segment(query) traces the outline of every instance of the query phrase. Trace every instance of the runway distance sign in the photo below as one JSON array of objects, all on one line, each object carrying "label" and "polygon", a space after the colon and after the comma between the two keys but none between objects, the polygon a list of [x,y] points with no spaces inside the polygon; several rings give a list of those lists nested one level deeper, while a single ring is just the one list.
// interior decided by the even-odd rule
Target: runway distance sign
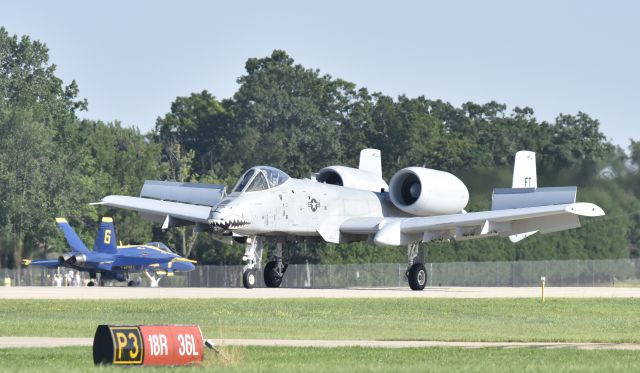
[{"label": "runway distance sign", "polygon": [[93,353],[94,364],[133,365],[168,366],[187,365],[201,362],[203,358],[204,347],[202,334],[198,325],[155,325],[121,326],[99,325],[94,336]]},{"label": "runway distance sign", "polygon": [[203,338],[199,327],[195,325],[161,325],[157,326],[139,326],[144,338],[144,351],[145,349],[144,365],[184,365],[191,364],[195,362],[201,362],[203,357]]}]

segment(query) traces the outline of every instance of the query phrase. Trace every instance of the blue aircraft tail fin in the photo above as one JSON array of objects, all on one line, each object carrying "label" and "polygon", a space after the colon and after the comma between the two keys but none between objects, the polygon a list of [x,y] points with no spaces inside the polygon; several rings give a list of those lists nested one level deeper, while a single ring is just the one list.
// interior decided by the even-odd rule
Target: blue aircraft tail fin
[{"label": "blue aircraft tail fin", "polygon": [[88,253],[89,251],[85,245],[69,224],[66,219],[62,218],[56,218],[56,222],[58,226],[63,232],[68,243],[70,247],[73,252]]},{"label": "blue aircraft tail fin", "polygon": [[95,242],[94,247],[94,252],[113,254],[117,254],[117,246],[116,235],[114,227],[113,220],[111,217],[103,217],[100,226]]}]

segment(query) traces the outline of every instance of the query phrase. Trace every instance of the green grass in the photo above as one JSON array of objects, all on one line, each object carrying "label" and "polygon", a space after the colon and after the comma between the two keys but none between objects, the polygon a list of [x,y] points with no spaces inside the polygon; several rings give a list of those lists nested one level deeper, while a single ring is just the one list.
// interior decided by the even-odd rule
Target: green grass
[{"label": "green grass", "polygon": [[[202,366],[177,369],[178,372],[214,370],[218,371],[243,372],[265,371],[270,372],[355,372],[360,371],[373,372],[377,371],[410,372],[434,371],[445,372],[515,372],[534,372],[538,371],[557,372],[628,372],[640,370],[640,362],[635,351],[589,351],[569,349],[469,349],[447,348],[412,349],[334,348],[290,348],[246,347],[227,351],[234,356],[230,363],[224,363],[212,353],[205,354],[205,360]],[[130,371],[121,367],[95,367],[92,362],[91,348],[79,348],[33,349],[0,349],[0,372],[62,372],[66,373],[96,371]],[[176,368],[145,368],[144,372],[176,371]]]},{"label": "green grass", "polygon": [[3,300],[0,304],[0,336],[49,336],[92,337],[98,324],[145,324],[194,323],[200,325],[207,338],[363,339],[396,340],[489,341],[636,342],[640,342],[640,316],[640,299],[550,299],[543,303],[532,299],[235,299],[166,300],[71,300],[53,301]]}]

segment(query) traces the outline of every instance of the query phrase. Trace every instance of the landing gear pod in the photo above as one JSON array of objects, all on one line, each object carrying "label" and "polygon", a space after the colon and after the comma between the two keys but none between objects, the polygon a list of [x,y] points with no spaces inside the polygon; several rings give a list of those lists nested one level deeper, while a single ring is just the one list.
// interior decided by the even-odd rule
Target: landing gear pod
[{"label": "landing gear pod", "polygon": [[94,364],[169,366],[188,365],[203,362],[203,337],[198,325],[156,325],[122,326],[100,325],[96,331],[93,344],[93,356]]}]

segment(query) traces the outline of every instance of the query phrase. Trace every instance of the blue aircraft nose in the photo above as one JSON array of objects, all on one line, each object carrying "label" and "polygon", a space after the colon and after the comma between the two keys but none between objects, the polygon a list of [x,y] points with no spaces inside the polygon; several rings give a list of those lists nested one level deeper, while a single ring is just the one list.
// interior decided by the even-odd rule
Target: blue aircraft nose
[{"label": "blue aircraft nose", "polygon": [[173,263],[172,268],[174,271],[187,272],[191,271],[195,269],[195,265],[193,263],[189,262],[177,262]]}]

